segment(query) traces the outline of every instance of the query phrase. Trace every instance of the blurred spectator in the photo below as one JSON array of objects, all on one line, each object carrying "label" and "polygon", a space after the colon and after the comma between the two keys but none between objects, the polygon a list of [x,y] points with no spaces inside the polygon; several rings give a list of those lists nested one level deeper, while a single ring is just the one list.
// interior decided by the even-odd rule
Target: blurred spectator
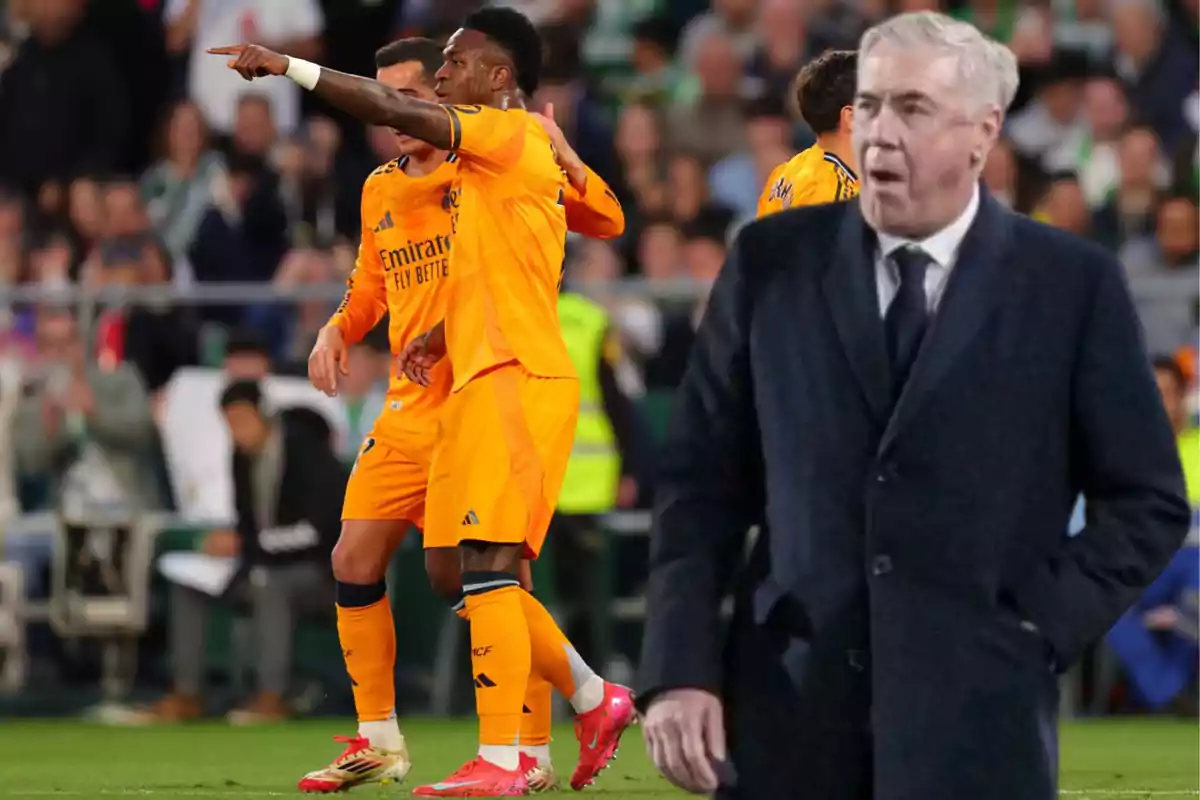
[{"label": "blurred spectator", "polygon": [[330,118],[313,116],[304,125],[303,138],[286,142],[277,149],[275,161],[280,177],[280,193],[288,219],[288,239],[293,246],[328,248],[341,236],[357,236],[359,232],[359,207],[362,184],[374,165],[371,161],[350,157],[342,146],[341,130]]},{"label": "blurred spectator", "polygon": [[136,182],[128,178],[116,178],[106,182],[103,191],[104,223],[104,235],[109,238],[136,236],[147,233],[150,228],[150,221]]},{"label": "blurred spectator", "polygon": [[202,113],[194,103],[184,100],[173,105],[167,115],[157,145],[158,159],[143,175],[140,186],[150,219],[161,236],[173,258],[184,258],[194,240],[202,220],[212,202],[212,186],[222,167],[221,156],[210,147],[209,134]]},{"label": "blurred spectator", "polygon": [[1016,208],[1018,200],[1018,184],[1019,172],[1015,154],[1008,139],[1002,137],[989,152],[982,173],[982,179],[992,196],[1009,208]]},{"label": "blurred spectator", "polygon": [[708,200],[708,190],[707,175],[700,157],[689,152],[678,152],[670,158],[667,169],[667,184],[669,211],[676,223],[682,225],[688,223],[697,215]]},{"label": "blurred spectator", "polygon": [[1118,73],[1130,89],[1130,98],[1138,119],[1156,131],[1166,150],[1173,151],[1189,133],[1189,127],[1184,115],[1185,100],[1196,90],[1198,77],[1196,53],[1176,29],[1169,28],[1161,0],[1114,0],[1111,19],[1116,46],[1115,63]]},{"label": "blurred spectator", "polygon": [[663,190],[664,165],[661,120],[654,108],[646,104],[636,103],[627,106],[622,110],[615,135],[615,146],[622,173],[622,179],[618,190],[628,217],[632,211],[641,215],[656,214],[664,208],[666,196]]},{"label": "blurred spectator", "polygon": [[16,187],[32,198],[48,188],[61,193],[67,182],[80,174],[112,171],[122,162],[128,139],[125,92],[107,51],[79,27],[85,0],[37,0],[26,8],[31,34],[19,46],[0,83],[0,182]]},{"label": "blurred spectator", "polygon": [[386,359],[382,376],[380,372],[378,356],[380,352],[373,344],[363,341],[350,346],[348,357],[348,374],[340,377],[338,384],[337,400],[345,417],[347,432],[338,449],[338,457],[347,465],[353,464],[376,419],[383,410],[387,384],[387,367],[390,363],[390,358]]},{"label": "blurred spectator", "polygon": [[798,0],[762,0],[759,10],[757,26],[758,44],[748,64],[747,73],[761,85],[756,87],[757,92],[779,103],[789,100],[793,94],[791,89],[797,74],[806,61],[820,52],[812,50],[809,44],[804,18],[805,8]]},{"label": "blurred spectator", "polygon": [[175,77],[167,56],[161,14],[161,0],[88,0],[84,25],[105,47],[112,59],[116,73],[127,94],[128,146],[114,166],[117,170],[140,173],[155,156],[156,122],[170,93]]},{"label": "blurred spectator", "polygon": [[1092,230],[1096,239],[1118,253],[1127,245],[1152,236],[1154,231],[1154,216],[1165,171],[1158,140],[1152,128],[1138,126],[1130,129],[1122,136],[1118,149],[1119,182],[1105,204],[1095,213]]},{"label": "blurred spectator", "polygon": [[[327,322],[335,304],[324,300],[305,299],[292,303],[269,303],[248,307],[244,323],[263,334],[281,374],[307,375],[307,359],[321,327]],[[306,248],[299,248],[288,252],[271,283],[283,294],[297,288],[330,283],[336,279],[331,251]]]},{"label": "blurred spectator", "polygon": [[28,478],[49,480],[52,498],[60,478],[89,453],[100,454],[92,463],[102,463],[130,503],[143,510],[158,510],[166,505],[153,471],[156,434],[145,390],[135,368],[121,363],[106,372],[87,362],[84,344],[70,311],[46,307],[39,312],[37,323],[37,371],[18,411],[14,443],[19,472]]},{"label": "blurred spectator", "polygon": [[1014,37],[1014,33],[1018,25],[1020,13],[1024,10],[1016,3],[1005,0],[966,0],[951,11],[952,15],[958,19],[969,22],[989,36],[1001,42],[1008,42]]},{"label": "blurred spectator", "polygon": [[689,280],[705,289],[697,300],[691,318],[693,328],[698,326],[707,302],[707,291],[718,275],[725,258],[727,245],[733,220],[732,214],[725,208],[715,205],[707,205],[692,219],[684,229],[686,240],[683,254]]},{"label": "blurred spectator", "polygon": [[1055,227],[1083,237],[1089,234],[1090,218],[1085,198],[1077,178],[1072,174],[1063,174],[1053,178],[1039,206],[1037,217]]},{"label": "blurred spectator", "polygon": [[773,168],[790,156],[791,125],[782,102],[774,96],[766,96],[747,103],[746,120],[746,148],[727,157],[713,165],[708,174],[708,188],[713,200],[730,208],[740,217],[753,217],[756,211],[758,200],[767,177]]},{"label": "blurred spectator", "polygon": [[706,40],[715,37],[727,42],[732,48],[737,58],[744,63],[750,60],[758,43],[758,31],[755,25],[757,14],[758,0],[713,0],[710,10],[693,18],[684,29],[681,36],[680,55],[685,64],[693,65],[699,61]]},{"label": "blurred spectator", "polygon": [[[992,0],[985,0],[961,6],[956,15],[969,20],[982,19],[985,25],[994,29],[999,40],[1007,45],[1017,58],[1023,81],[1028,76],[1036,74],[1053,60],[1055,53],[1052,15],[1044,5],[1028,4],[1019,6],[1015,3]],[[1024,103],[1018,94],[1017,106]]]},{"label": "blurred spectator", "polygon": [[[695,153],[706,162],[714,162],[745,146],[740,96],[743,63],[732,41],[716,31],[704,34],[697,42],[692,68],[699,82],[699,95],[691,104],[674,107],[668,111],[667,137],[671,147]],[[744,0],[729,0],[740,3]]]},{"label": "blurred spectator", "polygon": [[249,724],[282,720],[289,713],[284,698],[291,679],[294,629],[300,614],[317,614],[332,606],[333,590],[328,561],[337,532],[346,473],[330,446],[330,429],[321,414],[307,409],[289,409],[272,416],[265,407],[258,383],[238,380],[227,387],[219,400],[235,447],[231,465],[237,521],[234,530],[211,530],[200,544],[204,555],[238,564],[230,585],[217,598],[180,583],[173,585],[168,622],[174,690],[155,705],[132,715],[136,722],[170,722],[202,717],[206,627],[209,608],[218,603],[239,609],[248,607],[253,618],[258,691],[247,703],[229,713],[230,723]]},{"label": "blurred spectator", "polygon": [[1099,77],[1088,81],[1084,91],[1083,109],[1087,127],[1077,144],[1077,169],[1089,208],[1096,209],[1105,203],[1119,181],[1120,171],[1118,151],[1120,141],[1128,120],[1128,107],[1122,86],[1113,78]]},{"label": "blurred spectator", "polygon": [[27,278],[28,282],[50,289],[59,289],[69,286],[74,278],[75,257],[71,242],[68,236],[61,232],[50,232],[44,236],[38,244],[30,250],[28,259],[29,271]]},{"label": "blurred spectator", "polygon": [[716,206],[705,206],[685,227],[685,242],[682,253],[686,277],[706,288],[699,298],[686,304],[664,305],[661,327],[661,348],[646,364],[646,388],[664,388],[676,386],[682,376],[695,334],[695,328],[703,314],[707,299],[707,289],[715,278],[725,257],[726,241],[733,218],[729,210]]},{"label": "blurred spectator", "polygon": [[[286,219],[274,173],[263,169],[260,162],[252,156],[234,154],[229,159],[226,171],[218,177],[213,188],[213,206],[206,212],[189,252],[189,260],[196,280],[202,282],[270,281],[285,249],[285,233]],[[236,309],[225,308],[219,309],[207,308],[204,315],[209,319],[231,321],[239,316]]]},{"label": "blurred spectator", "polygon": [[7,526],[20,512],[17,487],[17,475],[13,444],[15,418],[22,391],[21,374],[16,361],[0,359],[0,535]]},{"label": "blurred spectator", "polygon": [[615,330],[621,337],[623,347],[633,342],[635,351],[642,353],[657,349],[657,342],[653,337],[657,335],[658,314],[654,303],[646,298],[622,293],[615,295],[605,293],[605,288],[622,278],[623,267],[620,257],[608,242],[584,238],[572,247],[567,269],[572,285],[578,291],[600,301],[613,320]]},{"label": "blurred spectator", "polygon": [[1056,46],[1085,53],[1092,64],[1105,64],[1113,50],[1113,31],[1111,23],[1106,16],[1106,3],[1102,0],[1053,0],[1052,5],[1057,15],[1053,25],[1053,35]]},{"label": "blurred spectator", "polygon": [[269,97],[259,92],[246,92],[237,99],[234,114],[234,125],[228,144],[229,151],[235,155],[257,159],[265,166],[277,142],[279,133]]},{"label": "blurred spectator", "polygon": [[1200,221],[1195,201],[1189,197],[1174,197],[1163,202],[1158,212],[1155,245],[1145,260],[1129,259],[1126,264],[1130,286],[1144,330],[1147,348],[1155,353],[1172,353],[1182,347],[1195,344],[1197,340],[1198,310],[1200,306],[1200,258],[1198,254],[1198,228]]},{"label": "blurred spectator", "polygon": [[645,102],[657,108],[689,103],[695,99],[698,87],[688,74],[680,69],[674,57],[678,36],[673,24],[666,17],[650,17],[636,23],[632,30],[633,45],[631,59],[635,74],[626,84],[626,100],[630,102]]},{"label": "blurred spectator", "polygon": [[166,0],[164,15],[168,51],[175,54],[190,53],[188,64],[188,94],[196,102],[212,129],[223,135],[233,132],[240,97],[251,92],[265,96],[270,113],[279,129],[286,134],[292,132],[300,122],[300,87],[289,81],[265,81],[249,84],[226,67],[226,59],[205,54],[208,48],[245,42],[258,43],[298,58],[316,60],[321,52],[321,34],[324,22],[320,4],[315,0]]},{"label": "blurred spectator", "polygon": [[572,31],[560,25],[543,31],[546,47],[545,60],[538,89],[534,98],[534,108],[541,110],[548,104],[553,104],[555,120],[563,131],[582,160],[606,181],[615,181],[616,158],[613,147],[613,131],[606,117],[603,104],[595,97],[586,79],[580,56],[578,39]]},{"label": "blurred spectator", "polygon": [[268,348],[260,336],[250,329],[242,328],[231,332],[226,341],[223,362],[223,369],[225,376],[230,382],[245,381],[262,381],[271,373],[271,356]]},{"label": "blurred spectator", "polygon": [[1007,126],[1007,134],[1019,154],[1033,162],[1046,174],[1073,169],[1077,166],[1079,143],[1086,134],[1086,123],[1080,114],[1086,65],[1074,56],[1059,54],[1043,69],[1033,101],[1011,118]]},{"label": "blurred spectator", "polygon": [[[152,407],[158,408],[161,392],[178,368],[196,365],[198,356],[198,321],[193,306],[175,306],[164,298],[138,302],[122,312],[123,330],[120,353],[113,355],[135,365],[151,395]],[[160,242],[153,240],[142,240],[139,245],[134,266],[135,284],[140,287],[166,289],[172,281],[172,262],[170,254]]]},{"label": "blurred spectator", "polygon": [[68,217],[81,258],[86,258],[98,243],[104,232],[106,223],[103,196],[101,188],[97,181],[89,177],[80,177],[71,182],[68,192]]}]

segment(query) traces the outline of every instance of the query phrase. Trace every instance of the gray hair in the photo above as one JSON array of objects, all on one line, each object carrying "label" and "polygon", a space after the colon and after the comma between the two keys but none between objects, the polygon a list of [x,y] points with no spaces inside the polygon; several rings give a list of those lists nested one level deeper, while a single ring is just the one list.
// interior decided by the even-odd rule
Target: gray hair
[{"label": "gray hair", "polygon": [[922,11],[902,14],[890,18],[868,29],[862,36],[859,47],[860,68],[872,49],[884,41],[906,49],[938,49],[956,56],[963,88],[971,95],[1005,113],[1016,95],[1019,79],[1016,56],[1006,46],[988,37],[972,25],[935,12]]}]

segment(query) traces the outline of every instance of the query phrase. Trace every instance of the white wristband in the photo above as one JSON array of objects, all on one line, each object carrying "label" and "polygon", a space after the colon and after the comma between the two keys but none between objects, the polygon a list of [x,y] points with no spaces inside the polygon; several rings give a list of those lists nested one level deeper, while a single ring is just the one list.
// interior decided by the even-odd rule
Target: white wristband
[{"label": "white wristband", "polygon": [[301,59],[289,56],[287,69],[285,75],[306,90],[313,90],[318,83],[321,73],[320,65]]}]

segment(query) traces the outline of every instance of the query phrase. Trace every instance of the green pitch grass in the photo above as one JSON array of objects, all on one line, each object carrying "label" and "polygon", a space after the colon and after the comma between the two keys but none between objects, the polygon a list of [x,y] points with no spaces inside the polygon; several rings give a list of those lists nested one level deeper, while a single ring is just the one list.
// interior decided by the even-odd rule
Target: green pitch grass
[{"label": "green pitch grass", "polygon": [[[340,751],[329,738],[353,729],[326,721],[311,721],[272,727],[234,729],[214,724],[159,728],[115,729],[67,721],[36,722],[0,720],[0,798],[95,798],[118,797],[182,798],[242,798],[299,797],[293,786],[303,772],[322,766]],[[1063,797],[1078,800],[1151,800],[1200,797],[1200,735],[1194,722],[1123,720],[1073,724],[1063,729]],[[409,720],[404,725],[415,767],[404,787],[368,787],[349,796],[378,799],[408,796],[410,786],[442,779],[473,751],[474,725],[469,721]],[[656,776],[645,754],[638,729],[630,730],[618,761],[583,795],[610,800],[679,800],[684,797]],[[575,744],[569,728],[556,729],[555,760],[565,780],[575,760]]]}]

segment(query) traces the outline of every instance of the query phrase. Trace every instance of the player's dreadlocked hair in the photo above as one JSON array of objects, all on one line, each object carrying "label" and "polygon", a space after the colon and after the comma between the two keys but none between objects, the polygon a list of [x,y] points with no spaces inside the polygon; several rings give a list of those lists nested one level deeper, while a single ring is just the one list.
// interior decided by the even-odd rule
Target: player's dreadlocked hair
[{"label": "player's dreadlocked hair", "polygon": [[527,96],[531,97],[538,87],[539,75],[543,59],[543,47],[540,35],[531,21],[521,13],[506,7],[487,7],[473,13],[466,18],[463,27],[483,34],[508,53],[514,65],[516,82],[520,90]]},{"label": "player's dreadlocked hair", "polygon": [[377,70],[409,62],[421,63],[423,74],[423,81],[433,84],[435,74],[443,64],[442,46],[430,39],[419,37],[413,37],[398,40],[385,45],[375,52],[375,63]]},{"label": "player's dreadlocked hair", "polygon": [[795,83],[795,99],[801,117],[817,136],[838,130],[842,109],[853,104],[856,90],[857,56],[856,51],[828,51],[801,68]]}]

